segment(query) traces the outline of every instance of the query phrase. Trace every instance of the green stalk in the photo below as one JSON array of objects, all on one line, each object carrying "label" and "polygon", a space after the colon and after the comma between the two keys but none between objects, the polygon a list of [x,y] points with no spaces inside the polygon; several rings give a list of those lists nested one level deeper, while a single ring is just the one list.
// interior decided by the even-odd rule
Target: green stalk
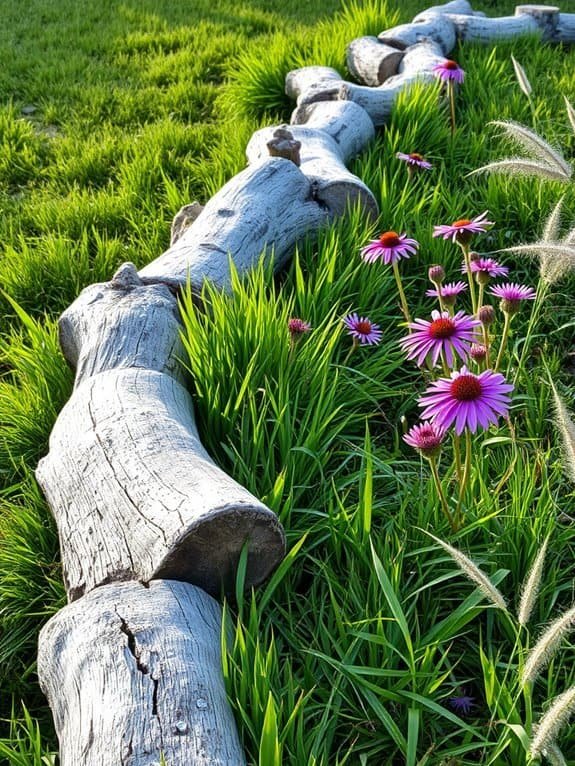
[{"label": "green stalk", "polygon": [[455,117],[455,89],[454,82],[450,80],[448,83],[448,91],[450,103],[450,109],[451,129],[452,135],[455,131],[456,122]]},{"label": "green stalk", "polygon": [[397,262],[394,262],[392,266],[400,298],[403,313],[406,320],[408,324],[412,322],[410,314],[399,271],[398,267]]},{"label": "green stalk", "polygon": [[465,430],[465,441],[466,445],[465,460],[459,490],[459,494],[456,515],[457,522],[462,521],[461,506],[465,495],[470,475],[471,469],[472,442],[471,431],[468,429]]},{"label": "green stalk", "polygon": [[532,333],[537,320],[539,319],[540,312],[546,297],[548,285],[540,280],[537,289],[537,296],[529,320],[526,336],[522,346],[519,362],[514,381],[516,384],[519,373],[523,367],[526,355],[529,349]]},{"label": "green stalk", "polygon": [[475,283],[471,269],[470,248],[468,244],[459,243],[463,252],[469,286],[470,288],[470,294],[472,306],[472,314],[476,316],[478,308],[476,298],[475,287]]},{"label": "green stalk", "polygon": [[512,315],[505,311],[505,321],[498,354],[494,370],[496,372],[498,371],[500,366],[507,343],[509,334],[509,331],[511,323]]},{"label": "green stalk", "polygon": [[353,352],[355,351],[359,344],[357,338],[356,339],[354,336],[352,345],[347,354],[342,364],[342,366],[346,366]]},{"label": "green stalk", "polygon": [[457,527],[449,508],[447,500],[444,493],[438,471],[436,458],[428,458],[428,459],[437,492],[440,499],[443,511],[450,525],[453,532],[457,532]]}]

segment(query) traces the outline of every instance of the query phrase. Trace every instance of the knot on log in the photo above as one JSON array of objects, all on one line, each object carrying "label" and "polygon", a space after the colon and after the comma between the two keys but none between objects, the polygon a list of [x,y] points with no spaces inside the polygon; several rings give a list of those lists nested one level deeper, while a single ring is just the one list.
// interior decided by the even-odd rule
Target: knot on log
[{"label": "knot on log", "polygon": [[111,279],[109,285],[113,289],[126,290],[126,291],[142,285],[142,281],[139,276],[136,268],[134,264],[130,262],[126,262],[120,266]]},{"label": "knot on log", "polygon": [[195,201],[191,203],[184,205],[178,212],[173,219],[171,227],[170,247],[181,238],[186,231],[194,222],[198,217],[204,208],[199,202]]},{"label": "knot on log", "polygon": [[273,136],[266,144],[268,149],[269,155],[273,157],[281,157],[289,160],[299,167],[301,163],[300,151],[301,147],[301,142],[295,139],[292,133],[285,126],[281,126],[274,131]]}]

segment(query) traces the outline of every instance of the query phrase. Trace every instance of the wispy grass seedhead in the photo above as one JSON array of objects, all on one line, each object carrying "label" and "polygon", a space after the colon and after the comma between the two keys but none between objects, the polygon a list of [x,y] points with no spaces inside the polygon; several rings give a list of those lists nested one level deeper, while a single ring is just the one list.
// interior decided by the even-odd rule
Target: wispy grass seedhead
[{"label": "wispy grass seedhead", "polygon": [[575,707],[575,685],[557,697],[552,705],[539,722],[535,736],[532,741],[530,751],[531,759],[541,758],[544,754],[547,755],[550,750],[556,746],[555,740],[560,730],[567,722]]},{"label": "wispy grass seedhead", "polygon": [[489,600],[494,606],[507,612],[507,605],[505,599],[501,593],[491,581],[479,568],[475,563],[462,552],[427,531],[426,533],[435,541],[451,556],[463,572],[470,580],[476,584],[487,600]]},{"label": "wispy grass seedhead", "polygon": [[518,614],[518,621],[520,625],[525,626],[529,621],[540,587],[548,542],[548,538],[545,540],[538,553],[529,574],[524,583]]},{"label": "wispy grass seedhead", "polygon": [[567,763],[563,754],[559,748],[556,744],[549,744],[546,748],[544,753],[545,757],[551,766],[567,766]]},{"label": "wispy grass seedhead", "polygon": [[573,482],[575,482],[575,425],[565,405],[552,381],[550,383],[552,390],[556,416],[556,424],[561,435],[563,446],[563,463],[564,471]]},{"label": "wispy grass seedhead", "polygon": [[524,69],[521,64],[517,61],[512,54],[511,57],[516,77],[518,81],[520,88],[525,95],[529,98],[532,92],[532,87]]},{"label": "wispy grass seedhead", "polygon": [[544,632],[527,657],[522,674],[522,685],[534,682],[538,675],[548,664],[560,647],[562,641],[566,635],[571,629],[575,620],[575,606],[551,623]]}]

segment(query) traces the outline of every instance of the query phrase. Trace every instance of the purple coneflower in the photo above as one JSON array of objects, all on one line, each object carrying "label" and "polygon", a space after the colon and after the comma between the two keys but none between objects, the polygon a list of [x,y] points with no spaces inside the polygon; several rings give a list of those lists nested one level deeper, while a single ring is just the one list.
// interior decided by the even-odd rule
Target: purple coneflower
[{"label": "purple coneflower", "polygon": [[431,384],[425,393],[418,401],[419,405],[424,408],[421,417],[446,428],[455,423],[455,431],[458,436],[467,428],[474,434],[478,426],[486,430],[491,423],[496,424],[500,416],[507,416],[510,404],[510,393],[514,387],[506,382],[502,374],[487,370],[477,375],[468,371],[467,367],[463,366],[460,371],[452,372],[450,378],[441,378]]},{"label": "purple coneflower", "polygon": [[442,81],[453,82],[460,84],[464,81],[465,74],[464,70],[453,60],[447,59],[442,62],[435,65],[432,70],[438,78],[442,80]]},{"label": "purple coneflower", "polygon": [[344,325],[350,334],[354,339],[354,343],[358,342],[362,345],[378,345],[382,338],[382,332],[377,324],[373,323],[367,318],[359,317],[357,313],[347,315],[343,320]]},{"label": "purple coneflower", "polygon": [[476,706],[474,697],[464,694],[460,694],[460,695],[452,697],[448,700],[449,706],[459,715],[467,716]]},{"label": "purple coneflower", "polygon": [[397,152],[396,157],[406,163],[409,171],[418,170],[428,170],[432,168],[432,164],[426,160],[421,154],[413,152],[414,153],[407,153]]},{"label": "purple coneflower", "polygon": [[292,337],[296,338],[308,332],[312,329],[310,324],[299,318],[290,318],[288,322],[288,329]]},{"label": "purple coneflower", "polygon": [[471,345],[475,339],[475,328],[480,325],[479,321],[461,311],[451,317],[448,312],[440,312],[436,310],[431,313],[432,321],[417,319],[409,325],[412,333],[399,341],[408,359],[416,359],[417,366],[423,366],[428,356],[431,355],[431,362],[435,367],[442,352],[448,366],[452,366],[454,362],[454,352],[462,361],[466,360]]},{"label": "purple coneflower", "polygon": [[496,285],[491,288],[489,292],[493,295],[501,300],[501,310],[508,314],[515,314],[519,310],[521,302],[525,300],[534,300],[536,297],[536,291],[530,287],[513,283],[504,283],[506,284]]},{"label": "purple coneflower", "polygon": [[387,265],[396,263],[402,258],[408,258],[417,252],[419,244],[416,240],[409,238],[404,234],[400,235],[393,231],[387,231],[380,235],[378,239],[369,241],[369,244],[362,249],[361,254],[364,260],[370,264],[380,259]]},{"label": "purple coneflower", "polygon": [[[507,276],[509,269],[491,258],[479,258],[474,260],[470,260],[469,270],[475,275],[478,282],[488,283],[488,279],[503,276]],[[463,274],[468,272],[467,264],[464,261],[461,269]]]},{"label": "purple coneflower", "polygon": [[461,281],[443,284],[440,288],[428,289],[425,294],[426,296],[439,298],[446,306],[454,306],[458,296],[463,292],[467,290],[467,285]]},{"label": "purple coneflower", "polygon": [[493,222],[487,221],[488,210],[473,219],[461,219],[456,221],[449,225],[438,225],[434,226],[433,237],[441,237],[444,239],[450,239],[455,243],[462,245],[467,245],[471,239],[472,235],[478,233],[484,233],[489,226],[493,225]]},{"label": "purple coneflower", "polygon": [[445,429],[438,425],[428,422],[413,426],[403,437],[404,441],[419,452],[425,457],[429,459],[438,457],[441,449],[441,445],[445,437]]}]

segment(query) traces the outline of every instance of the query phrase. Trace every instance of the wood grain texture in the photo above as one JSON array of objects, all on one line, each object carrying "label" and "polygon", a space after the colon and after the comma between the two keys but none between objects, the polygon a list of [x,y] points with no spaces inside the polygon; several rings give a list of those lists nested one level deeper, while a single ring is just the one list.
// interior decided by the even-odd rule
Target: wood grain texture
[{"label": "wood grain texture", "polygon": [[393,47],[373,36],[365,36],[354,40],[348,45],[346,53],[346,62],[351,75],[361,84],[377,87],[390,77],[397,74],[399,65],[403,57],[403,48]]},{"label": "wood grain texture", "polygon": [[184,286],[189,278],[192,288],[199,293],[205,280],[209,279],[217,287],[228,291],[231,287],[230,258],[241,276],[255,266],[264,252],[273,259],[277,268],[281,268],[293,252],[296,243],[307,234],[313,234],[330,220],[330,214],[314,197],[314,190],[311,182],[294,163],[282,158],[270,158],[265,162],[247,168],[236,175],[207,203],[199,216],[167,251],[140,271],[140,276],[147,280],[153,279],[177,286]]},{"label": "wood grain texture", "polygon": [[72,601],[97,586],[114,581],[166,577],[189,581],[214,594],[233,586],[236,565],[244,542],[249,546],[247,585],[260,583],[284,556],[284,534],[275,514],[217,466],[201,444],[195,423],[192,399],[183,384],[177,357],[183,356],[175,296],[163,285],[143,285],[133,265],[125,264],[110,283],[89,286],[62,316],[62,336],[65,355],[77,368],[75,390],[58,417],[50,437],[49,454],[40,461],[36,475],[58,524],[66,588]]},{"label": "wood grain texture", "polygon": [[38,673],[41,685],[51,706],[60,743],[60,766],[159,766],[162,754],[168,766],[242,766],[245,762],[226,695],[221,668],[221,610],[218,604],[200,589],[185,583],[164,580],[151,582],[149,588],[133,581],[99,588],[57,613],[42,629],[39,640]]},{"label": "wood grain texture", "polygon": [[[315,198],[327,208],[332,216],[343,216],[349,207],[359,204],[366,214],[373,219],[377,218],[379,211],[376,200],[369,188],[356,176],[347,169],[345,163],[351,156],[350,148],[344,144],[346,135],[356,146],[357,140],[350,130],[340,132],[338,142],[323,130],[306,126],[290,126],[290,133],[299,145],[300,168],[313,185],[315,190]],[[250,165],[264,162],[267,158],[269,144],[275,132],[275,128],[264,128],[254,133],[247,146],[246,153]],[[374,127],[370,120],[370,139],[374,136]]]}]

